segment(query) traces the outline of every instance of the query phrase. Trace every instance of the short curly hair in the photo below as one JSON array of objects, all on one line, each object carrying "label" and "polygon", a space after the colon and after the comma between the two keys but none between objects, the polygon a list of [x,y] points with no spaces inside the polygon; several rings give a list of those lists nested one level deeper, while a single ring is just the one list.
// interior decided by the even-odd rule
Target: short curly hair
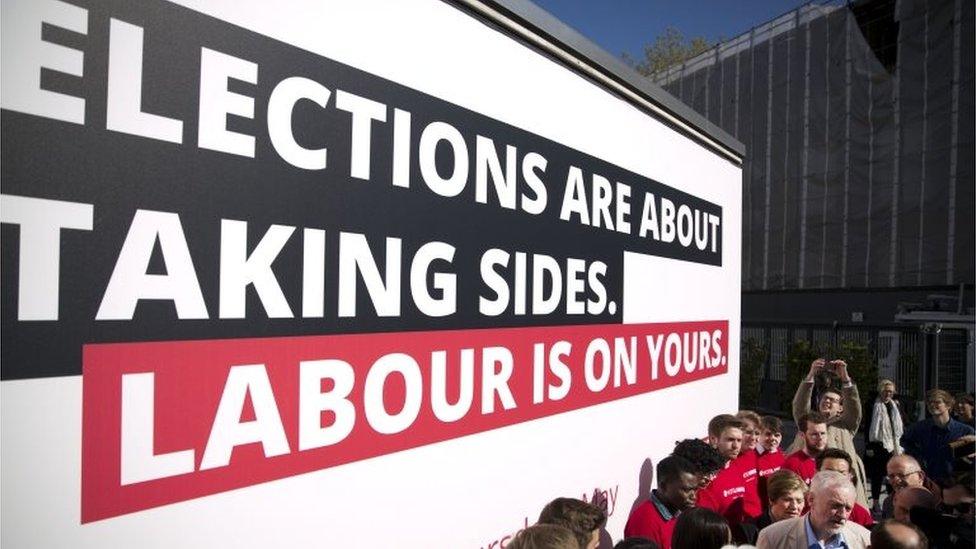
[{"label": "short curly hair", "polygon": [[714,473],[723,469],[727,460],[720,453],[705,442],[699,439],[686,439],[677,443],[673,451],[673,455],[679,456],[691,462],[696,468],[698,473],[704,475]]}]

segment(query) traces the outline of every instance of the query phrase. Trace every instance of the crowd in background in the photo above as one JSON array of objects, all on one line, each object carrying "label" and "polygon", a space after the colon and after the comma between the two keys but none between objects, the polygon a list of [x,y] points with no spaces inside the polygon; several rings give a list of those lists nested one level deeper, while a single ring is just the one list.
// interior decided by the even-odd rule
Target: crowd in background
[{"label": "crowd in background", "polygon": [[[613,549],[718,549],[728,546],[755,546],[760,549],[861,548],[888,549],[976,547],[974,539],[974,403],[972,394],[952,395],[937,388],[926,393],[927,418],[908,425],[893,382],[882,379],[868,414],[864,414],[857,386],[849,376],[845,361],[816,359],[796,391],[791,407],[798,434],[784,450],[782,420],[750,411],[718,415],[708,423],[706,439],[691,438],[676,443],[672,453],[656,462],[656,488],[633,507],[625,526],[624,537]],[[538,523],[523,530],[506,546],[512,549],[597,549],[608,516],[600,506],[570,498],[556,498],[542,510]],[[863,422],[866,428],[863,456],[856,450],[855,437]]]}]

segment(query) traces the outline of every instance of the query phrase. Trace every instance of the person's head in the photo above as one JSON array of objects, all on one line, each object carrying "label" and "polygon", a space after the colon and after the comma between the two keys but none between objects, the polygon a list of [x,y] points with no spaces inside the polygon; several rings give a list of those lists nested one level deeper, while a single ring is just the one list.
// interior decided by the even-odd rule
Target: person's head
[{"label": "person's head", "polygon": [[953,477],[942,490],[943,501],[941,505],[945,513],[957,516],[973,517],[976,512],[976,482],[976,478],[971,470],[954,475]]},{"label": "person's head", "polygon": [[769,500],[770,516],[774,522],[785,519],[800,516],[804,508],[806,495],[808,488],[805,482],[795,473],[786,469],[780,469],[767,478],[767,492]]},{"label": "person's head", "polygon": [[810,509],[809,514],[811,526],[818,535],[833,535],[839,532],[848,519],[855,503],[856,492],[854,486],[846,476],[834,471],[820,471],[814,476],[811,482],[809,496]]},{"label": "person's head", "polygon": [[682,456],[670,455],[661,460],[656,467],[656,471],[658,486],[657,495],[666,505],[675,510],[683,511],[695,506],[696,496],[699,485],[699,478],[696,466]]},{"label": "person's head", "polygon": [[843,409],[843,404],[842,395],[834,389],[827,389],[822,392],[819,398],[818,405],[818,410],[828,418],[829,418],[839,415]]},{"label": "person's head", "polygon": [[536,524],[520,531],[505,547],[512,549],[579,549],[580,545],[575,534],[568,528],[552,524]]},{"label": "person's head", "polygon": [[884,402],[890,402],[896,392],[896,387],[893,381],[886,379],[881,379],[878,384],[878,399]]},{"label": "person's head", "polygon": [[753,450],[759,442],[761,417],[756,413],[748,410],[741,410],[735,415],[743,422],[742,433],[742,445],[741,452]]},{"label": "person's head", "polygon": [[630,537],[623,539],[616,544],[613,549],[660,549],[660,546],[655,542],[643,537]]},{"label": "person's head", "polygon": [[826,448],[827,440],[826,436],[827,430],[826,423],[827,419],[823,414],[816,412],[811,412],[800,416],[797,424],[799,433],[804,442],[804,449],[809,455],[814,457]]},{"label": "person's head", "polygon": [[946,391],[939,389],[932,389],[926,395],[926,401],[928,410],[931,415],[935,417],[948,417],[950,411],[953,407],[955,403],[954,397]]},{"label": "person's head", "polygon": [[727,414],[722,414],[712,418],[708,425],[708,434],[709,444],[713,447],[722,455],[729,460],[734,459],[739,455],[742,448],[744,422],[735,416]]},{"label": "person's head", "polygon": [[870,549],[928,549],[928,540],[925,534],[913,525],[894,519],[889,519],[875,526],[871,533],[870,540]]},{"label": "person's head", "polygon": [[912,456],[904,454],[891,457],[886,465],[887,479],[895,491],[899,490],[906,487],[919,487],[923,485],[925,476],[918,461]]},{"label": "person's head", "polygon": [[855,478],[853,474],[853,461],[850,455],[845,451],[838,448],[826,448],[816,456],[815,462],[817,471],[829,470],[844,474],[850,481],[855,482]]},{"label": "person's head", "polygon": [[731,532],[728,524],[722,516],[709,509],[696,507],[680,514],[675,525],[671,541],[671,549],[719,549],[732,541]]},{"label": "person's head", "polygon": [[699,488],[704,488],[724,466],[727,459],[707,443],[699,439],[686,439],[677,443],[673,451],[673,455],[680,456],[693,464],[697,471],[699,479]]},{"label": "person's head", "polygon": [[974,417],[974,398],[971,394],[965,393],[961,393],[956,396],[954,410],[956,417],[965,422],[971,422]]},{"label": "person's head", "polygon": [[927,509],[936,509],[938,502],[935,496],[928,490],[923,487],[910,486],[897,491],[893,496],[893,514],[894,518],[907,523],[911,523],[910,514],[910,510],[915,507],[921,507]]},{"label": "person's head", "polygon": [[607,515],[601,508],[581,500],[570,498],[556,498],[544,507],[538,520],[538,524],[552,524],[569,528],[576,536],[581,549],[593,549],[599,544],[599,533],[606,523]]},{"label": "person's head", "polygon": [[761,427],[760,442],[766,450],[774,450],[778,448],[782,440],[782,422],[777,416],[763,416],[761,419]]}]

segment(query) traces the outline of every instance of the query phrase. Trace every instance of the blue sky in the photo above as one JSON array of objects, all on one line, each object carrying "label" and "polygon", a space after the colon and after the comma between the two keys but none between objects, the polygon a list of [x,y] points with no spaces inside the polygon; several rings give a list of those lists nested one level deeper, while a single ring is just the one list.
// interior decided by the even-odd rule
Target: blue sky
[{"label": "blue sky", "polygon": [[721,37],[731,38],[806,3],[807,0],[532,0],[538,5],[566,23],[615,56],[625,52],[638,59],[642,56],[643,45],[651,42],[669,26],[675,27],[687,37],[703,36],[713,43]]}]

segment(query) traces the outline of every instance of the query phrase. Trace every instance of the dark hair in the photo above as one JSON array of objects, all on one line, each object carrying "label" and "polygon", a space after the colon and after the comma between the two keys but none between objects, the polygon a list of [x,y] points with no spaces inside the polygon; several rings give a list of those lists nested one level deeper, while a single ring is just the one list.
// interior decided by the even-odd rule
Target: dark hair
[{"label": "dark hair", "polygon": [[761,421],[761,427],[766,430],[776,433],[782,433],[782,421],[778,417],[774,416],[770,416],[762,416]]},{"label": "dark hair", "polygon": [[955,396],[956,404],[961,402],[967,404],[971,406],[976,406],[976,402],[974,402],[974,398],[972,394],[966,393],[960,393]]},{"label": "dark hair", "polygon": [[709,509],[696,507],[683,512],[679,515],[673,531],[671,545],[672,549],[719,549],[723,546],[731,543],[731,531],[727,522],[722,516]]},{"label": "dark hair", "polygon": [[976,495],[976,475],[971,471],[957,471],[949,478],[943,489],[949,488],[961,485],[970,497]]},{"label": "dark hair", "polygon": [[577,499],[561,497],[553,500],[545,506],[540,514],[538,524],[552,524],[562,526],[571,530],[576,536],[580,546],[585,548],[589,542],[593,531],[603,528],[607,520],[607,515],[600,507]]},{"label": "dark hair", "polygon": [[672,454],[666,457],[659,462],[656,467],[656,473],[659,487],[680,480],[680,476],[685,473],[694,475],[698,473],[697,467],[688,460],[681,456]]},{"label": "dark hair", "polygon": [[813,411],[802,415],[797,419],[797,425],[800,432],[806,432],[808,424],[827,424],[827,418],[823,413]]},{"label": "dark hair", "polygon": [[576,549],[580,545],[575,533],[566,527],[550,524],[536,524],[520,531],[505,547],[513,549]]},{"label": "dark hair", "polygon": [[[870,537],[870,547],[873,549],[928,549],[928,540],[926,535],[922,531],[912,524],[892,519],[888,519],[878,524],[872,529]],[[891,526],[899,526],[910,529],[918,535],[919,543],[915,544],[907,544],[902,540],[898,540],[891,531]]]},{"label": "dark hair", "polygon": [[721,414],[714,417],[708,422],[708,432],[709,436],[716,437],[720,436],[726,429],[733,428],[744,429],[744,421],[736,416],[728,414]]},{"label": "dark hair", "polygon": [[613,549],[660,549],[660,546],[654,541],[641,537],[628,537],[618,542]]},{"label": "dark hair", "polygon": [[706,475],[722,470],[727,460],[724,456],[705,442],[699,439],[686,439],[677,443],[673,451],[673,455],[680,456],[693,464],[699,474]]},{"label": "dark hair", "polygon": [[823,462],[827,459],[843,459],[848,463],[849,471],[853,473],[854,467],[852,458],[848,452],[838,448],[826,448],[815,458],[816,468],[817,472],[821,469]]}]

